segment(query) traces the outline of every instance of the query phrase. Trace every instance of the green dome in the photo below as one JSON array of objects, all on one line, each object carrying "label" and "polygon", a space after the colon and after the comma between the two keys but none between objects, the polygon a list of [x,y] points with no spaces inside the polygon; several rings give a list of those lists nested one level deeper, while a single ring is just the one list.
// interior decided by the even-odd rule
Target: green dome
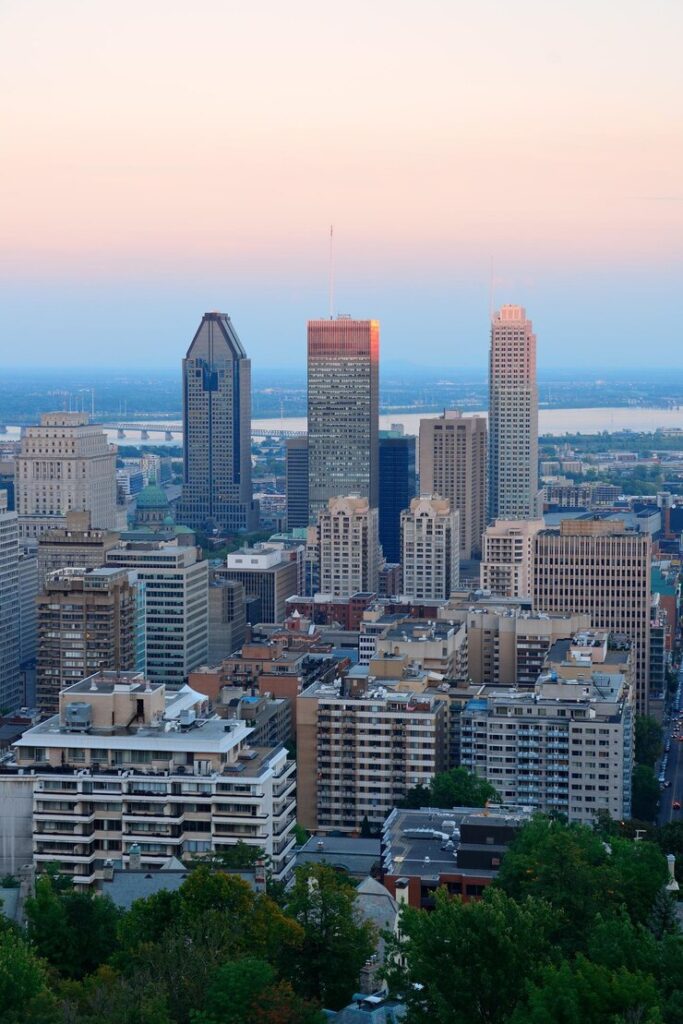
[{"label": "green dome", "polygon": [[141,491],[137,496],[136,505],[138,509],[167,509],[169,506],[169,501],[163,489],[155,484],[150,484]]}]

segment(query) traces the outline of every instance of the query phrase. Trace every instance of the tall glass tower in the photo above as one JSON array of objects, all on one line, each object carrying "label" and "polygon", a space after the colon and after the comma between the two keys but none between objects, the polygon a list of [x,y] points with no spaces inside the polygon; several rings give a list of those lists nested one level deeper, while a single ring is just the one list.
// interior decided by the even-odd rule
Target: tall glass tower
[{"label": "tall glass tower", "polygon": [[223,313],[211,312],[204,315],[183,362],[183,406],[184,462],[183,487],[178,516],[179,521],[195,529],[216,529],[223,533],[254,530],[258,528],[258,507],[252,496],[251,465],[251,364],[229,317]]},{"label": "tall glass tower", "polygon": [[536,338],[523,306],[505,305],[492,317],[489,368],[489,522],[501,517],[524,519],[536,517],[537,512],[538,484],[538,397],[536,367]]},{"label": "tall glass tower", "polygon": [[309,464],[309,519],[314,523],[319,512],[326,509],[329,498],[354,494],[368,499],[370,508],[377,508],[379,500],[379,322],[375,320],[354,320],[344,315],[334,319],[308,321],[308,442]]}]

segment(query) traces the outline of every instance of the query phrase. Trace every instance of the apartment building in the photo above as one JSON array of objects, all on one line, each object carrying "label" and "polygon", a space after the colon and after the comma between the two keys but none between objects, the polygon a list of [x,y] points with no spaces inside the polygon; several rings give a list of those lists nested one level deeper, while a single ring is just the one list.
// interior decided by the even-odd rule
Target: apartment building
[{"label": "apartment building", "polygon": [[599,810],[607,810],[615,820],[631,817],[631,782],[634,747],[634,710],[632,689],[621,673],[595,672],[588,678],[563,678],[552,672],[540,677],[533,692],[495,691],[467,702],[461,714],[461,764],[493,784],[503,801],[545,812],[561,812],[571,821],[590,823]]},{"label": "apartment building", "polygon": [[62,517],[71,510],[90,511],[94,528],[112,529],[116,522],[116,447],[108,444],[106,434],[100,426],[90,423],[88,415],[80,413],[54,412],[41,415],[40,425],[27,427],[23,432],[20,451],[16,459],[16,508],[20,517]]},{"label": "apartment building", "polygon": [[102,567],[97,569],[63,569],[49,575],[43,592],[37,597],[37,705],[41,716],[52,716],[59,710],[59,693],[66,687],[100,670],[145,670],[145,589],[132,571],[111,567]]},{"label": "apartment building", "polygon": [[453,509],[459,511],[460,525],[459,543],[461,559],[466,560],[481,554],[482,537],[486,524],[487,429],[485,416],[464,416],[458,411],[445,411],[441,417],[421,419],[419,431],[419,472],[421,492],[438,495],[449,500]]},{"label": "apartment building", "polygon": [[534,547],[534,539],[537,533],[545,527],[543,519],[498,519],[485,530],[483,541],[482,560],[480,568],[480,584],[482,589],[501,597],[530,597],[533,589],[532,576]]},{"label": "apartment building", "polygon": [[377,593],[381,551],[379,543],[379,521],[377,508],[370,505],[366,497],[351,496],[329,498],[327,508],[318,513],[319,546],[319,592],[337,597],[348,597],[359,592],[370,592]]},{"label": "apartment building", "polygon": [[19,574],[19,550],[17,512],[8,510],[7,492],[3,489],[0,493],[0,709],[7,711],[14,710],[21,705],[21,677],[20,666],[21,644],[21,608]]},{"label": "apartment building", "polygon": [[559,529],[545,529],[536,534],[534,546],[533,595],[534,608],[546,612],[583,612],[590,616],[592,627],[627,636],[633,642],[637,710],[647,714],[649,681],[651,538],[648,534],[629,531],[621,520],[580,519],[562,521]]},{"label": "apartment building", "polygon": [[162,683],[154,682],[137,673],[100,672],[69,687],[60,694],[59,715],[26,731],[14,747],[16,769],[33,781],[33,857],[37,872],[56,862],[78,887],[87,888],[102,880],[108,864],[125,868],[138,846],[143,867],[157,870],[171,857],[182,859],[228,848],[240,841],[265,853],[272,865],[274,878],[285,879],[293,865],[295,809],[295,766],[283,747],[256,748],[250,744],[251,729],[240,720],[227,721],[209,715],[207,699],[187,687],[170,695]]},{"label": "apartment building", "polygon": [[135,571],[139,580],[145,584],[146,607],[147,673],[151,681],[177,687],[181,686],[192,669],[207,662],[208,650],[208,563],[201,559],[199,549],[193,546],[181,546],[173,542],[123,542],[106,552],[106,565],[127,568]]},{"label": "apartment building", "polygon": [[93,528],[90,511],[71,511],[66,514],[64,525],[47,530],[40,535],[38,543],[38,573],[42,585],[49,574],[63,568],[80,567],[87,569],[97,568],[105,564],[107,552],[119,542],[119,533],[105,529]]},{"label": "apartment building", "polygon": [[464,682],[468,679],[467,633],[466,624],[439,620],[406,619],[389,623],[381,635],[375,638],[374,656],[381,657],[389,655],[407,657],[413,666],[455,682]]},{"label": "apartment building", "polygon": [[297,698],[298,821],[306,828],[322,832],[331,831],[354,832],[360,829],[364,818],[378,826],[408,789],[419,784],[426,785],[436,773],[445,767],[445,705],[432,694],[390,691],[366,675],[350,673],[345,680],[313,684]]},{"label": "apartment building", "polygon": [[448,499],[424,495],[411,500],[409,508],[401,511],[401,560],[403,575],[403,591],[406,596],[416,600],[446,599],[459,582],[459,547],[460,513],[452,508]]}]

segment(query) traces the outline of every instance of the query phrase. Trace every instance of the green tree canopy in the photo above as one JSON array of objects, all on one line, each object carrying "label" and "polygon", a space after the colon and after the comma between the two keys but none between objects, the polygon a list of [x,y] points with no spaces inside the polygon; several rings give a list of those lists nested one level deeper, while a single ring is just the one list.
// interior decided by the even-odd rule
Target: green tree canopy
[{"label": "green tree canopy", "polygon": [[417,808],[427,806],[443,808],[462,807],[483,807],[488,802],[500,802],[500,797],[492,785],[464,768],[458,767],[434,776],[428,787],[420,785],[409,790],[400,805],[407,808]]},{"label": "green tree canopy", "polygon": [[659,722],[650,716],[642,715],[636,718],[635,739],[635,757],[638,764],[654,767],[662,749],[662,728]]},{"label": "green tree canopy", "polygon": [[355,910],[355,889],[331,867],[315,864],[296,869],[295,881],[289,895],[286,910],[303,930],[302,944],[292,955],[289,977],[298,993],[305,998],[318,1000],[326,1008],[337,1009],[345,1005],[357,988],[360,969],[374,950],[374,935],[371,925],[358,921]]},{"label": "green tree canopy", "polygon": [[650,766],[643,764],[637,764],[633,770],[632,781],[632,805],[634,817],[650,822],[654,821],[657,813],[660,795],[660,786],[653,770]]}]

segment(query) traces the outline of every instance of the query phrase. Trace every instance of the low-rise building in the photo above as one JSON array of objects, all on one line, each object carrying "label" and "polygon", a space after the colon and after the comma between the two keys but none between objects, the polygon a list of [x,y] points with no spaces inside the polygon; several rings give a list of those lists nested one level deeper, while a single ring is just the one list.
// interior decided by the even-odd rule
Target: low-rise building
[{"label": "low-rise building", "polygon": [[129,865],[131,854],[149,869],[159,868],[172,856],[183,859],[225,849],[241,841],[263,852],[270,860],[275,878],[285,878],[293,865],[295,809],[295,765],[283,747],[258,748],[250,744],[252,731],[244,722],[209,716],[207,699],[187,687],[168,696],[164,685],[132,672],[100,672],[65,689],[60,696],[59,715],[27,730],[15,745],[16,771],[33,781],[33,859],[38,872],[56,861],[77,886],[88,887],[103,880],[109,861],[118,867]]}]

